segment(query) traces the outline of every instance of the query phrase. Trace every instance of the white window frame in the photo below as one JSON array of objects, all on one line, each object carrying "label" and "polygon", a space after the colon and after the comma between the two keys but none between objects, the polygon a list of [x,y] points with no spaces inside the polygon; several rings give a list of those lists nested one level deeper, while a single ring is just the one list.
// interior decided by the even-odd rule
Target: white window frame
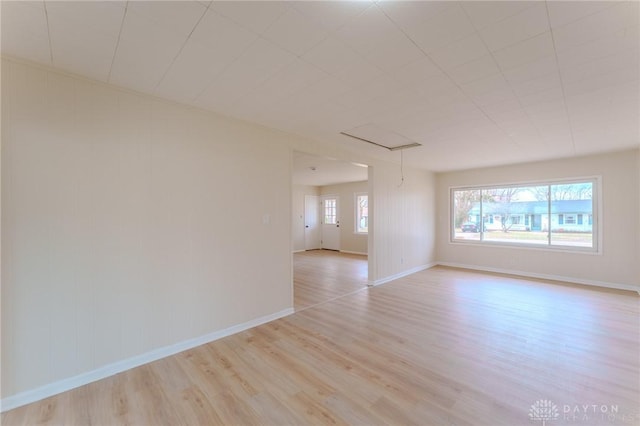
[{"label": "white window frame", "polygon": [[[449,224],[450,236],[449,243],[457,245],[490,246],[501,246],[520,249],[569,252],[602,255],[602,222],[603,209],[601,201],[602,185],[602,176],[588,176],[580,178],[559,179],[536,181],[528,181],[513,183],[504,183],[449,187]],[[546,186],[583,183],[592,182],[592,215],[585,215],[592,218],[592,247],[580,247],[547,243],[546,245],[532,245],[524,243],[498,241],[476,240],[456,239],[453,214],[454,210],[454,191],[469,190],[486,190],[496,188],[523,187]]]},{"label": "white window frame", "polygon": [[354,194],[354,205],[355,207],[354,212],[355,216],[354,227],[354,233],[357,234],[364,235],[368,234],[369,216],[367,216],[367,230],[365,231],[360,230],[359,224],[361,216],[359,210],[359,198],[363,196],[367,197],[367,207],[368,205],[368,192],[360,192]]}]

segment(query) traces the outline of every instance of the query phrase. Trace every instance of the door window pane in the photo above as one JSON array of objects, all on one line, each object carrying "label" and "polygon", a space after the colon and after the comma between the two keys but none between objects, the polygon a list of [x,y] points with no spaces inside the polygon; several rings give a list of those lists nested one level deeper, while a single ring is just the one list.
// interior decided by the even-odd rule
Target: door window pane
[{"label": "door window pane", "polygon": [[324,202],[324,224],[337,224],[337,210],[336,206],[337,200],[335,199],[326,199]]}]

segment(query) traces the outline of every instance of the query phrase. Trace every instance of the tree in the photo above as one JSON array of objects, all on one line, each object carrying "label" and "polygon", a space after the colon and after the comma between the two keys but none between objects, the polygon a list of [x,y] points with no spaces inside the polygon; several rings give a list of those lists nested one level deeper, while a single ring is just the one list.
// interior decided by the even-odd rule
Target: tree
[{"label": "tree", "polygon": [[591,181],[586,183],[564,184],[534,187],[533,191],[534,195],[538,201],[549,201],[549,195],[551,195],[551,200],[555,201],[560,200],[579,200],[592,199],[593,189]]},{"label": "tree", "polygon": [[496,188],[483,191],[483,199],[486,198],[485,202],[492,203],[493,207],[493,215],[499,215],[501,224],[501,228],[504,233],[508,232],[513,225],[512,216],[512,201],[515,201],[516,197],[522,190],[522,188],[514,187],[508,187],[504,188]]},{"label": "tree", "polygon": [[480,190],[456,190],[454,193],[454,213],[455,227],[457,228],[467,221],[471,210],[480,200]]}]

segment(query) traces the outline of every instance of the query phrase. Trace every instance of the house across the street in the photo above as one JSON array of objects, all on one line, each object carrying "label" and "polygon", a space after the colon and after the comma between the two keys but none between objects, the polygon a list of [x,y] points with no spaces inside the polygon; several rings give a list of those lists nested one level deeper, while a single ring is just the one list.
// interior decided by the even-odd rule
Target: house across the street
[{"label": "house across the street", "polygon": [[[548,217],[549,201],[520,201],[522,202],[498,203],[483,202],[481,211],[479,202],[469,211],[468,221],[479,225],[481,214],[484,219],[483,222],[485,231],[499,230],[540,231],[549,231],[549,221]],[[552,232],[592,232],[593,219],[592,206],[592,200],[559,200],[551,202],[551,219],[550,224]]]}]

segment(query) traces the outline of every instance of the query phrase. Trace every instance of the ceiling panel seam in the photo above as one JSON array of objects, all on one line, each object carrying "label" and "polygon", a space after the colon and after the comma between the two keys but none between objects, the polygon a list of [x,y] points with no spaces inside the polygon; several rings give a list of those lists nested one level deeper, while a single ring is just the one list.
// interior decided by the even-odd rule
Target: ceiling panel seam
[{"label": "ceiling panel seam", "polygon": [[[525,108],[520,98],[517,94],[511,83],[505,75],[503,70],[496,59],[493,51],[489,47],[480,33],[478,29],[465,8],[462,8],[464,13],[469,19],[472,26],[475,30],[480,40],[486,49],[499,72],[502,77],[508,85],[511,92],[530,123],[533,125],[536,130],[538,136],[542,138],[542,134],[537,124],[532,119],[529,113]],[[545,32],[540,33],[535,35],[512,45],[503,47],[503,49],[539,36]],[[505,132],[510,139],[513,140],[510,132]],[[550,21],[547,15],[547,21],[550,30]],[[488,117],[488,115],[481,106],[480,108]],[[518,14],[515,14],[506,19],[512,18]],[[502,129],[499,125],[498,127]]]},{"label": "ceiling panel seam", "polygon": [[569,133],[571,137],[572,151],[573,155],[576,155],[576,147],[573,128],[567,100],[564,80],[560,68],[558,57],[556,44],[554,35],[554,31],[551,25],[551,21],[549,13],[548,2],[545,0],[545,6],[550,29],[550,33],[553,46],[554,58],[559,77],[565,111],[567,118],[569,126]]},{"label": "ceiling panel seam", "polygon": [[50,60],[51,66],[54,66],[54,61],[52,45],[51,36],[51,35],[48,12],[47,8],[47,4],[45,0],[43,0],[43,4],[47,29],[48,47],[49,45]]},{"label": "ceiling panel seam", "polygon": [[155,93],[166,77],[168,73],[171,69],[181,54],[192,35],[200,23],[208,12],[211,2],[206,7],[199,19],[198,19],[182,44],[180,48],[169,65],[165,70],[160,79],[154,87],[153,92]]},{"label": "ceiling panel seam", "polygon": [[117,39],[112,58],[109,70],[107,77],[107,82],[110,82],[113,69],[118,50],[120,44],[121,36],[123,30],[124,24],[127,14],[129,2],[128,0],[125,4],[124,10]]},{"label": "ceiling panel seam", "polygon": [[[221,75],[241,58],[260,40],[276,45],[263,37],[261,33],[249,28],[230,17],[226,16],[224,13],[220,13],[212,9],[212,12],[217,14],[235,23],[245,29],[256,35],[256,39],[254,40],[245,47],[242,52],[220,69],[207,83],[198,95],[194,97],[193,101],[196,102],[201,98],[214,83],[217,78]],[[279,18],[287,12],[283,10],[266,29],[261,32],[265,33]]]},{"label": "ceiling panel seam", "polygon": [[[493,119],[482,109],[476,101],[472,99],[452,77],[414,40],[407,34],[405,30],[390,17],[385,11],[381,9],[382,13],[386,16],[388,20],[399,29],[404,35],[409,40],[420,50],[425,57],[431,61],[438,70],[450,80],[455,87],[459,90],[461,94],[481,112],[484,117],[492,123],[505,135],[511,140],[513,141],[512,137]],[[474,26],[475,34],[480,38],[478,33]]]}]

